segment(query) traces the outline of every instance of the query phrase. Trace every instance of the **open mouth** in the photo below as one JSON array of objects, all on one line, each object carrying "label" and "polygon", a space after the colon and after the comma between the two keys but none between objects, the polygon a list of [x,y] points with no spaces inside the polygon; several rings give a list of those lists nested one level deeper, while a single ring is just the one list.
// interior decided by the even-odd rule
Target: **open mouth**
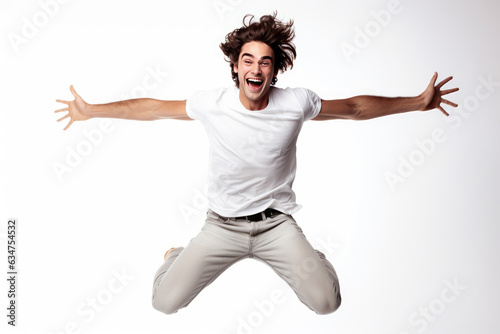
[{"label": "open mouth", "polygon": [[252,90],[256,90],[260,88],[262,86],[263,82],[263,80],[259,79],[250,78],[246,80],[247,83]]}]

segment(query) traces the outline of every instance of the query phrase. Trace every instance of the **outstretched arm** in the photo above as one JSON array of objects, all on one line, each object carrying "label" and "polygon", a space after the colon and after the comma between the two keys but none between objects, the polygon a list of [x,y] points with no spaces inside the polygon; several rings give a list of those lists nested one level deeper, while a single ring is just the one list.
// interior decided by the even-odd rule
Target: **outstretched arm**
[{"label": "outstretched arm", "polygon": [[364,120],[400,113],[412,111],[425,111],[437,108],[447,116],[449,115],[443,108],[441,104],[443,103],[456,108],[458,105],[441,97],[444,95],[458,91],[458,88],[445,90],[441,90],[442,86],[451,80],[451,76],[443,80],[436,86],[437,73],[434,73],[428,86],[420,95],[413,97],[398,97],[392,98],[366,95],[362,96],[357,96],[346,99],[334,100],[322,100],[322,108],[315,120],[349,119],[360,120]]},{"label": "outstretched arm", "polygon": [[147,98],[143,98],[114,102],[106,104],[88,104],[77,94],[73,86],[70,86],[70,90],[75,99],[73,101],[55,100],[68,106],[54,112],[68,112],[65,116],[61,117],[58,122],[70,117],[70,119],[64,130],[68,129],[75,121],[79,121],[97,117],[114,118],[137,120],[177,119],[182,120],[191,120],[186,113],[186,101],[166,101]]}]

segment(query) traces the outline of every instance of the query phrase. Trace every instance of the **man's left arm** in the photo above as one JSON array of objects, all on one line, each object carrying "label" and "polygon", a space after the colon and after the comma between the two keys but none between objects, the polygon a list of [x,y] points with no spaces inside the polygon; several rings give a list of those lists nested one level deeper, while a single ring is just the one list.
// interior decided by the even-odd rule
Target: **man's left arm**
[{"label": "man's left arm", "polygon": [[449,115],[442,107],[443,103],[456,108],[458,105],[441,97],[457,91],[457,88],[442,90],[441,87],[451,80],[451,76],[443,80],[436,85],[437,73],[434,73],[428,86],[420,95],[413,97],[386,97],[363,95],[345,99],[331,100],[321,100],[321,112],[312,120],[325,120],[342,119],[365,120],[400,113],[412,111],[425,111],[437,108],[447,116]]}]

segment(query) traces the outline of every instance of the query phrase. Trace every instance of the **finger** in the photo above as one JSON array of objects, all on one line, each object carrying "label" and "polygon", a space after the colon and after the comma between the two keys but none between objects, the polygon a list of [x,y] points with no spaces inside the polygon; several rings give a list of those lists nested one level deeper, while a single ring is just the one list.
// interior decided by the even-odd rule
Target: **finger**
[{"label": "finger", "polygon": [[457,104],[445,99],[441,99],[442,103],[444,103],[454,107],[456,107],[459,105]]},{"label": "finger", "polygon": [[57,120],[57,122],[59,122],[69,117],[70,117],[69,114],[66,115]]},{"label": "finger", "polygon": [[438,73],[436,72],[435,71],[431,79],[429,86],[430,86],[434,87],[435,85],[436,79],[437,81]]},{"label": "finger", "polygon": [[73,123],[73,119],[70,120],[70,121],[64,129],[63,128],[64,131],[68,129],[72,124]]},{"label": "finger", "polygon": [[75,99],[80,97],[74,88],[72,84],[70,87],[71,94],[72,93],[75,98]]},{"label": "finger", "polygon": [[454,78],[451,76],[441,81],[436,87],[438,89],[442,87],[442,86]]},{"label": "finger", "polygon": [[445,116],[449,116],[449,114],[440,106],[438,107],[441,112],[444,113]]},{"label": "finger", "polygon": [[65,108],[59,109],[54,111],[56,114],[58,112],[69,111],[69,108],[67,107]]},{"label": "finger", "polygon": [[455,92],[459,90],[459,88],[453,88],[455,89],[450,89],[441,91],[441,95],[445,95],[448,94]]},{"label": "finger", "polygon": [[56,102],[68,104],[69,106],[70,102],[68,101],[56,99]]}]

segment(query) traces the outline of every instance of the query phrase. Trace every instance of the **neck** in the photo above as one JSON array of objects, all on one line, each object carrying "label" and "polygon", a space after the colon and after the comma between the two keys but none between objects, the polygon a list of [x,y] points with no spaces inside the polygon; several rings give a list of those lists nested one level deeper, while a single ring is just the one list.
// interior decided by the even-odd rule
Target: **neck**
[{"label": "neck", "polygon": [[255,111],[262,110],[266,108],[269,102],[270,90],[263,96],[260,98],[256,100],[252,100],[248,99],[242,91],[240,88],[239,94],[239,98],[242,105],[248,110]]}]

